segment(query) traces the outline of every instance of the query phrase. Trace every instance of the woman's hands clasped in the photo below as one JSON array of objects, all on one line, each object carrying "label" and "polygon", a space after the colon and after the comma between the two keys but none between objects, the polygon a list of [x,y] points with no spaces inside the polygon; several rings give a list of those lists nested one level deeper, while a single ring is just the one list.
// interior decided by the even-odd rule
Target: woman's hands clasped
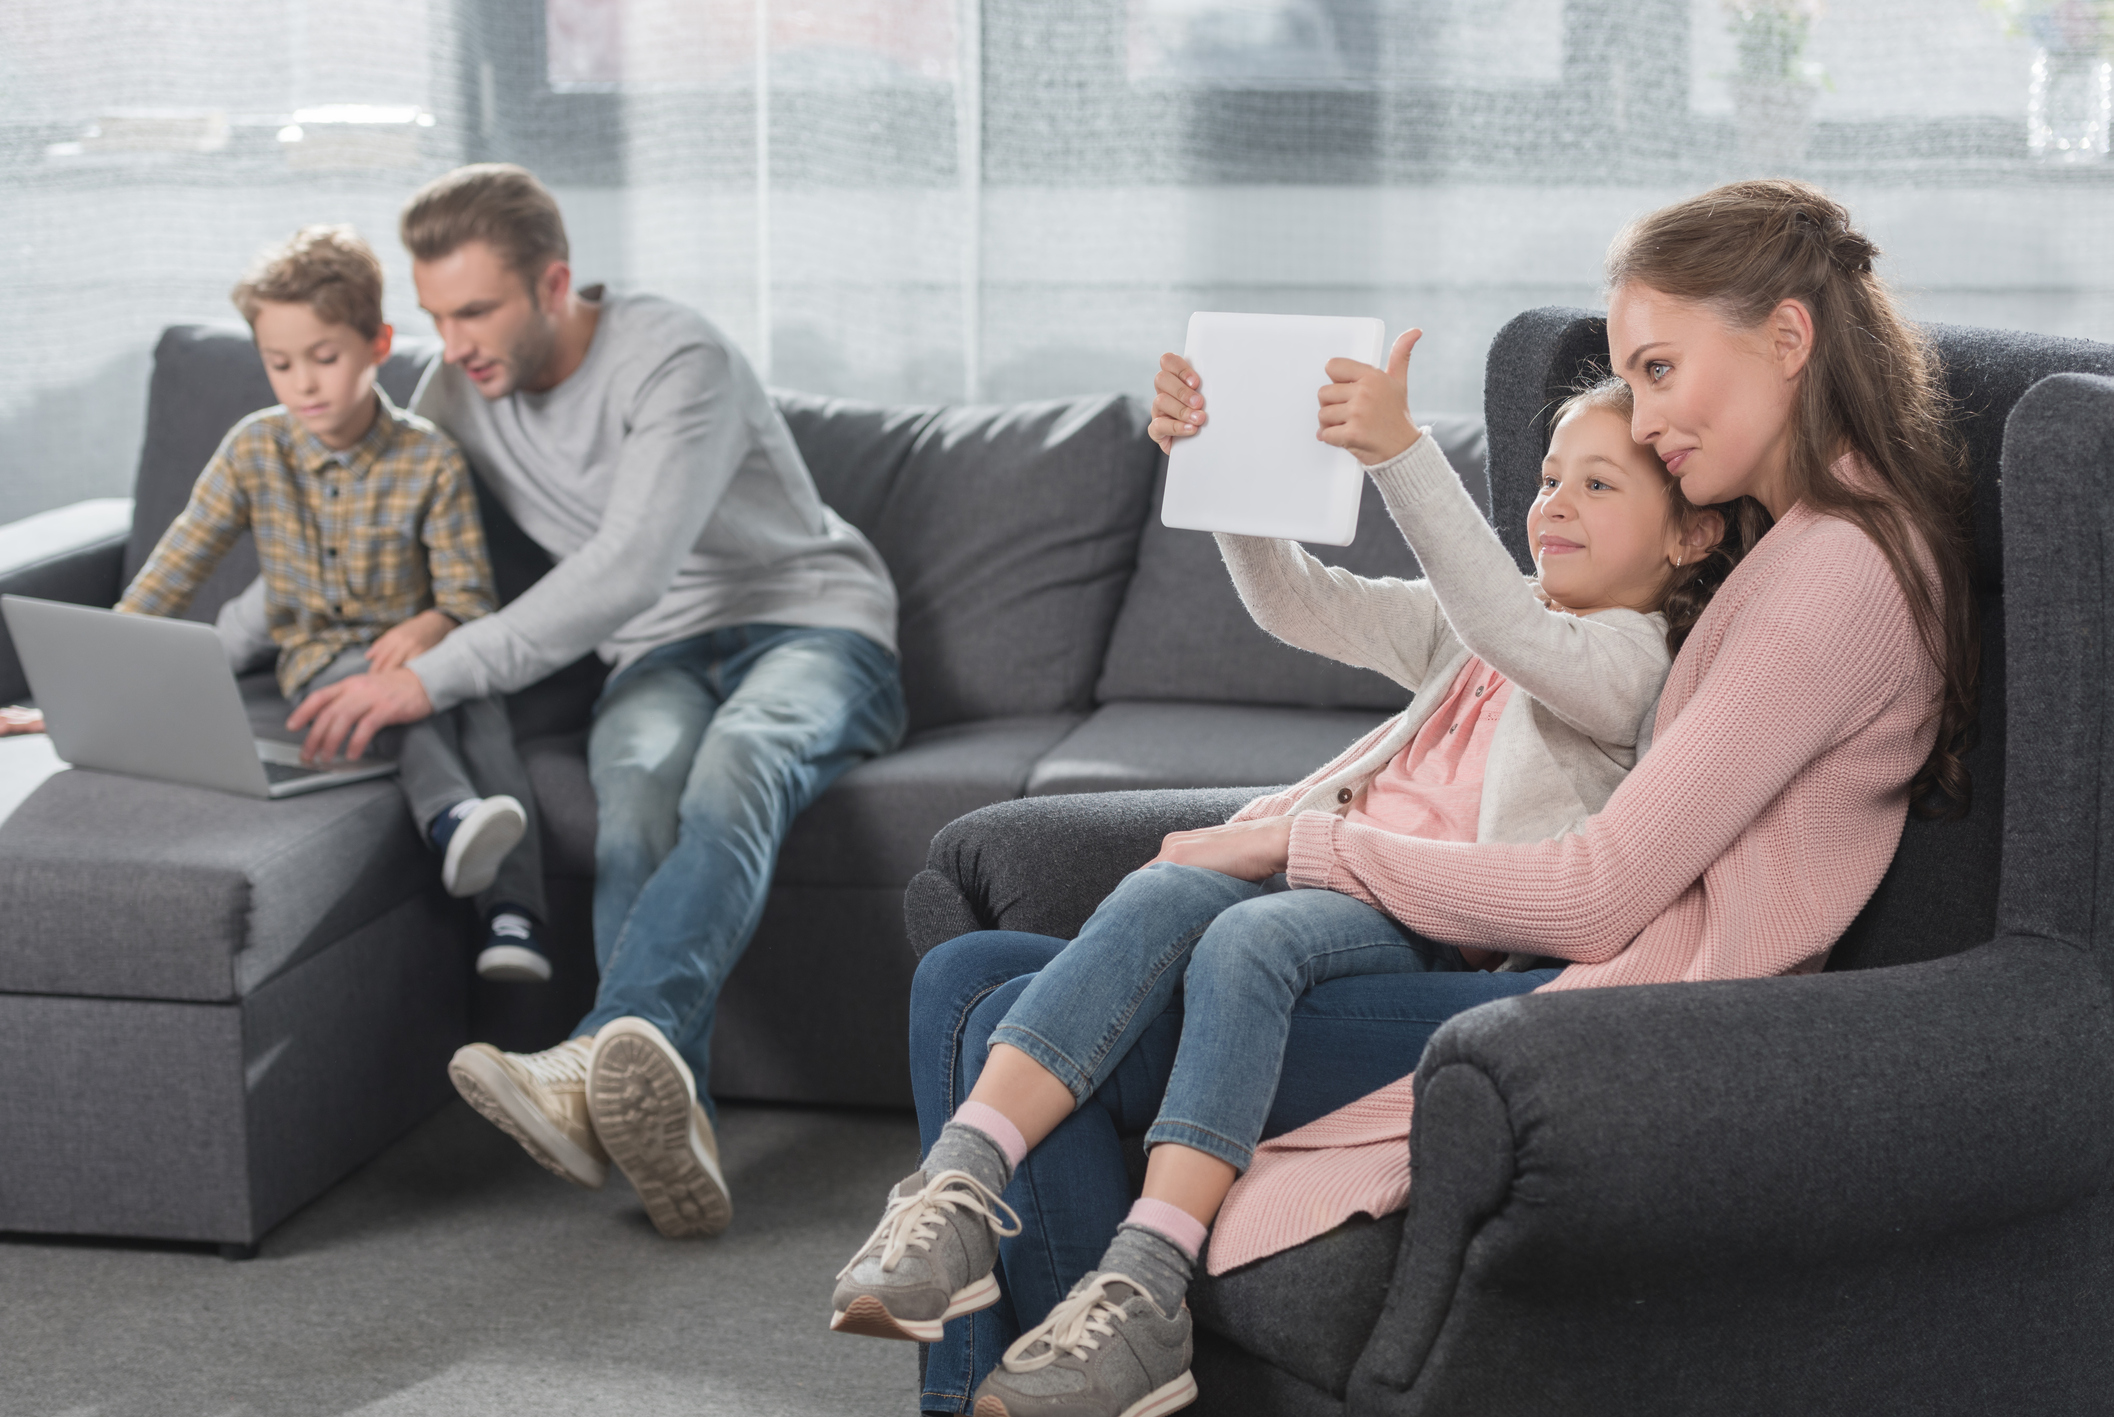
[{"label": "woman's hands clasped", "polygon": [[1258,819],[1166,835],[1159,853],[1147,865],[1166,863],[1200,867],[1241,879],[1259,881],[1287,870],[1291,829],[1290,817]]},{"label": "woman's hands clasped", "polygon": [[[1420,434],[1407,406],[1406,387],[1410,356],[1423,331],[1411,328],[1396,339],[1385,370],[1350,359],[1331,359],[1324,370],[1331,382],[1320,389],[1317,439],[1349,450],[1367,467],[1385,462],[1413,445]],[[1187,360],[1172,352],[1163,354],[1155,381],[1148,433],[1165,453],[1177,439],[1196,435],[1208,419],[1199,376]]]}]

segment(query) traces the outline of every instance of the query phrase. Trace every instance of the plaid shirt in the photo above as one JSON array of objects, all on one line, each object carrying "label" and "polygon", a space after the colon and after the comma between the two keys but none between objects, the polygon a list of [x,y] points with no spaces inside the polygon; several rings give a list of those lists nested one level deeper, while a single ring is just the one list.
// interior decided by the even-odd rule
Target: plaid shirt
[{"label": "plaid shirt", "polygon": [[488,614],[496,605],[483,531],[465,461],[457,447],[425,419],[400,411],[378,387],[379,413],[367,434],[342,456],[327,448],[282,406],[251,415],[233,429],[196,483],[187,507],[168,528],[116,608],[124,612],[177,615],[245,529],[253,533],[265,583],[268,623],[280,650],[276,677],[289,697],[348,647],[369,645],[387,630],[430,607],[463,622]]}]

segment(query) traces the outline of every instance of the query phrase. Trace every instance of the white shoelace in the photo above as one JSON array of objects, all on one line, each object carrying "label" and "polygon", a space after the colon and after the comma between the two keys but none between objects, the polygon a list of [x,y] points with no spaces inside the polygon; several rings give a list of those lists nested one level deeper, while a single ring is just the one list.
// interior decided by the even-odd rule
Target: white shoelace
[{"label": "white shoelace", "polygon": [[511,912],[503,912],[492,917],[488,932],[489,936],[525,940],[531,938],[533,931],[532,923],[527,917]]},{"label": "white shoelace", "polygon": [[[1100,1338],[1114,1335],[1113,1321],[1122,1317],[1122,1305],[1105,1293],[1110,1284],[1121,1283],[1144,1295],[1144,1287],[1121,1273],[1107,1272],[1095,1276],[1092,1281],[1077,1288],[1054,1308],[1044,1321],[1021,1335],[1005,1352],[1001,1361],[1007,1370],[1022,1374],[1044,1368],[1064,1354],[1082,1357],[1099,1346]],[[1046,1345],[1040,1353],[1028,1353],[1039,1344]]]},{"label": "white shoelace", "polygon": [[512,1055],[533,1079],[545,1085],[566,1084],[584,1084],[587,1078],[587,1065],[593,1042],[591,1038],[582,1037],[569,1040],[543,1052]]},{"label": "white shoelace", "polygon": [[841,1280],[863,1260],[879,1251],[882,1271],[891,1273],[912,1246],[928,1251],[948,1210],[980,1216],[1000,1238],[1018,1235],[1022,1228],[1017,1214],[978,1178],[961,1170],[947,1170],[932,1176],[918,1192],[892,1197],[878,1226],[852,1260],[837,1276]]}]

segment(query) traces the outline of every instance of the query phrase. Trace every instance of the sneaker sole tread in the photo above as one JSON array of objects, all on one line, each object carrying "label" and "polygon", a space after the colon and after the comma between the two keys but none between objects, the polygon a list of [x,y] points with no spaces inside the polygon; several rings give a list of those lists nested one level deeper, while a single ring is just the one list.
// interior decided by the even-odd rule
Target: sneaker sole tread
[{"label": "sneaker sole tread", "polygon": [[489,813],[476,813],[458,827],[443,858],[443,887],[453,898],[468,898],[488,889],[496,879],[501,864],[526,835],[526,817],[517,803],[510,810],[502,804]]},{"label": "sneaker sole tread", "polygon": [[942,1316],[936,1320],[897,1319],[878,1296],[863,1295],[853,1299],[846,1309],[834,1312],[830,1326],[833,1331],[869,1337],[930,1343],[939,1341],[944,1323],[956,1317],[991,1307],[1001,1296],[995,1275],[989,1274],[954,1294]]},{"label": "sneaker sole tread", "polygon": [[476,968],[480,978],[496,982],[547,983],[552,974],[548,958],[523,946],[498,945],[485,947],[479,954]]},{"label": "sneaker sole tread", "polygon": [[[498,1093],[502,1086],[520,1096],[502,1074],[490,1081],[459,1059],[450,1063],[449,1076],[459,1094],[472,1108],[516,1142],[538,1164],[563,1179],[584,1189],[598,1189],[606,1182],[606,1168],[561,1135],[524,1097],[519,1104],[534,1116],[534,1121],[525,1126]],[[578,1154],[579,1173],[557,1158],[560,1148]],[[537,1135],[534,1129],[538,1122],[552,1133],[550,1139]]]},{"label": "sneaker sole tread", "polygon": [[709,1237],[721,1233],[731,1221],[732,1204],[723,1186],[690,1152],[689,1140],[692,1100],[682,1077],[654,1044],[639,1037],[619,1035],[599,1042],[588,1082],[589,1108],[599,1139],[631,1182],[657,1231],[669,1238]]}]

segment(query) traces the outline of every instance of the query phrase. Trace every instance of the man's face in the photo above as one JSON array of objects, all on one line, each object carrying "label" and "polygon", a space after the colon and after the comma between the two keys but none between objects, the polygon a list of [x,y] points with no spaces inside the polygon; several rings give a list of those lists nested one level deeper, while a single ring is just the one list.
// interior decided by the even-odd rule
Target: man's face
[{"label": "man's face", "polygon": [[[536,389],[556,343],[559,326],[551,301],[538,299],[538,292],[486,242],[472,241],[433,261],[413,261],[412,272],[421,307],[432,316],[444,344],[444,361],[460,366],[484,398],[495,401],[523,388]],[[539,284],[550,285],[550,270],[563,264],[554,261]]]}]

